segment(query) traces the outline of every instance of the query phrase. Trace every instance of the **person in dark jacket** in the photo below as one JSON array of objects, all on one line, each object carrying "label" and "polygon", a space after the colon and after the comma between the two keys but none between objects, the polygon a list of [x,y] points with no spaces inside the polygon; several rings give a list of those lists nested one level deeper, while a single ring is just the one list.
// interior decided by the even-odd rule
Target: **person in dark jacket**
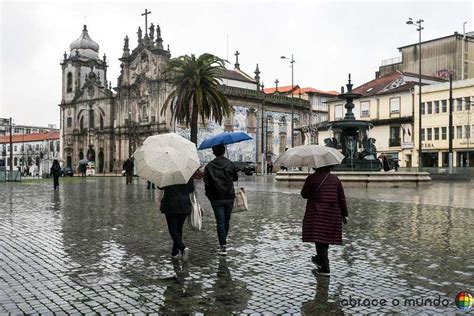
[{"label": "person in dark jacket", "polygon": [[204,180],[206,196],[209,198],[216,220],[218,237],[220,248],[219,253],[224,256],[227,255],[226,248],[226,241],[230,226],[230,220],[234,202],[235,194],[233,182],[238,180],[238,170],[234,163],[224,157],[225,149],[225,145],[217,145],[211,148],[216,158],[207,164],[204,171]]},{"label": "person in dark jacket", "polygon": [[126,180],[126,184],[132,184],[133,180],[133,171],[134,167],[133,158],[129,158],[124,162],[123,166],[123,170],[125,170]]},{"label": "person in dark jacket", "polygon": [[165,214],[167,222],[169,233],[173,241],[171,255],[173,259],[177,259],[181,258],[185,261],[187,261],[189,256],[189,249],[184,244],[182,240],[183,234],[183,227],[187,217],[191,212],[192,206],[189,194],[194,192],[194,184],[193,179],[190,179],[187,184],[183,184],[168,186],[160,189],[164,190],[163,197],[161,201],[160,211]]},{"label": "person in dark jacket", "polygon": [[317,255],[312,257],[312,261],[317,265],[317,274],[325,276],[330,276],[330,271],[328,253],[329,244],[342,244],[342,223],[347,224],[348,212],[343,187],[341,182],[336,175],[330,173],[331,167],[327,166],[316,169],[315,173],[307,177],[301,192],[302,197],[308,200],[306,206],[306,210],[303,221],[303,229],[302,236],[303,242],[310,242],[315,243]]},{"label": "person in dark jacket", "polygon": [[50,172],[50,173],[53,178],[54,190],[58,189],[59,185],[59,178],[61,174],[61,168],[59,163],[58,160],[55,159],[52,164],[52,166]]}]

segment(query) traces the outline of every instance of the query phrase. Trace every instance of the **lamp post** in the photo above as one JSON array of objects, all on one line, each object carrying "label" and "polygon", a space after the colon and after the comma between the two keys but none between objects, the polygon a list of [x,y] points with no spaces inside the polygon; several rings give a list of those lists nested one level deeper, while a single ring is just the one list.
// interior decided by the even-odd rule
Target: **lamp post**
[{"label": "lamp post", "polygon": [[131,111],[129,111],[128,114],[128,137],[129,145],[128,143],[129,151],[129,158],[130,158],[132,153],[131,146]]},{"label": "lamp post", "polygon": [[418,166],[418,170],[421,171],[422,169],[422,139],[421,135],[422,131],[422,105],[421,107],[422,101],[422,90],[421,86],[422,78],[422,70],[421,66],[422,62],[421,39],[421,32],[423,29],[422,24],[425,20],[419,19],[414,23],[411,17],[405,24],[411,25],[415,25],[416,29],[419,33],[419,126],[418,130],[419,140],[418,145],[419,149]]},{"label": "lamp post", "polygon": [[264,84],[262,80],[261,86],[261,90],[263,94],[262,96],[261,115],[261,174],[264,175],[266,174],[265,170],[266,166],[265,145],[265,141],[264,126],[264,115],[265,99]]},{"label": "lamp post", "polygon": [[292,99],[291,104],[291,147],[294,147],[294,62],[295,62],[293,54],[292,53],[291,58],[289,58],[281,55],[281,59],[285,59],[290,60],[291,68],[291,95]]}]

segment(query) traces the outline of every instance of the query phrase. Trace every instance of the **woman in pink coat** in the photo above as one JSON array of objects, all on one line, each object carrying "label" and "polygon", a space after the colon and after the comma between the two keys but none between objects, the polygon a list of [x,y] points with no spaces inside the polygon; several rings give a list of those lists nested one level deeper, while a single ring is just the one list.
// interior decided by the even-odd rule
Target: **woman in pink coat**
[{"label": "woman in pink coat", "polygon": [[305,213],[303,221],[303,242],[310,242],[315,243],[317,255],[312,257],[312,261],[317,265],[317,274],[329,277],[330,273],[328,254],[329,244],[342,244],[342,223],[347,224],[348,212],[343,187],[341,182],[336,175],[330,173],[331,166],[317,168],[315,173],[309,176],[306,180],[301,192],[303,198],[308,199]]}]

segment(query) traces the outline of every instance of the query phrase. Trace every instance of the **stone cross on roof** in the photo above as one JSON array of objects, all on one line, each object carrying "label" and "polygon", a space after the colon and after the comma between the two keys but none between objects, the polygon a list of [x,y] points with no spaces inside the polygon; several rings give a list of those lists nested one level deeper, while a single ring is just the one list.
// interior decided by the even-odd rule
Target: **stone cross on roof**
[{"label": "stone cross on roof", "polygon": [[145,12],[140,15],[145,16],[145,34],[146,32],[145,36],[149,35],[148,34],[148,30],[147,17],[148,14],[151,14],[151,11],[149,11],[146,9],[145,8]]}]

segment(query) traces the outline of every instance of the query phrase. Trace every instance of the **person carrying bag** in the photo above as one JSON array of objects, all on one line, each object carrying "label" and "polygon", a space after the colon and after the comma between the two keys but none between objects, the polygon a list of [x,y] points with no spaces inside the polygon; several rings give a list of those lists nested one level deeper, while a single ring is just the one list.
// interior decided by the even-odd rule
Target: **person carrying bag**
[{"label": "person carrying bag", "polygon": [[219,254],[223,256],[227,255],[226,247],[228,234],[230,226],[230,220],[236,194],[235,193],[233,182],[238,180],[238,170],[234,163],[224,157],[225,149],[225,145],[217,145],[212,147],[212,150],[216,158],[206,165],[204,173],[204,182],[206,195],[210,201],[213,209],[216,220],[218,237],[220,247]]}]

